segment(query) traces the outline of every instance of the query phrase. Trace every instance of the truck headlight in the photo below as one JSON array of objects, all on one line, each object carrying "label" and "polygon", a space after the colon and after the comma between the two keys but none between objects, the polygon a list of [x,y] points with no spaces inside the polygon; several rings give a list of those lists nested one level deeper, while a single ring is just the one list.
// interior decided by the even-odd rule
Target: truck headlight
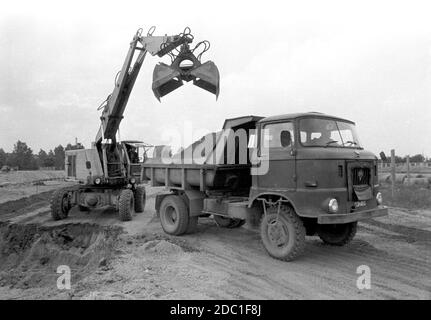
[{"label": "truck headlight", "polygon": [[338,203],[336,199],[330,199],[328,206],[329,211],[334,213],[338,211],[339,208]]},{"label": "truck headlight", "polygon": [[131,184],[135,184],[136,180],[135,178],[131,178],[130,181]]},{"label": "truck headlight", "polygon": [[97,185],[101,183],[101,179],[100,178],[96,178],[94,181],[95,184]]},{"label": "truck headlight", "polygon": [[378,192],[376,195],[376,200],[378,205],[381,205],[383,202],[383,198],[381,192]]}]

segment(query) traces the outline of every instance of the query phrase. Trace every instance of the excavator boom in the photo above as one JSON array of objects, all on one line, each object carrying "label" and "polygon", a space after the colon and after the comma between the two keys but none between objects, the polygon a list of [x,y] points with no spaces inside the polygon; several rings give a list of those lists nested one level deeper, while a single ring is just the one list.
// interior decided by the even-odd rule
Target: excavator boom
[{"label": "excavator boom", "polygon": [[[155,95],[158,100],[163,96],[181,86],[183,80],[188,81],[193,80],[194,84],[218,96],[219,90],[219,73],[217,68],[213,62],[209,61],[203,64],[199,61],[203,51],[196,57],[190,49],[189,44],[193,41],[193,37],[190,33],[190,29],[186,28],[184,32],[178,35],[170,36],[153,36],[154,27],[152,27],[146,37],[141,35],[141,29],[136,33],[131,43],[125,60],[115,82],[115,88],[102,105],[103,109],[101,117],[101,125],[95,139],[96,144],[105,139],[110,139],[114,141],[130,95],[139,72],[147,53],[161,57],[169,55],[172,61],[171,65],[161,64],[156,66],[153,73],[153,83],[152,88]],[[185,60],[192,61],[193,65],[185,67],[180,64]],[[181,45],[180,54],[177,56],[172,52]],[[139,53],[132,66],[133,59],[137,50]],[[164,70],[159,69],[163,65]],[[208,49],[205,47],[204,52]]]}]

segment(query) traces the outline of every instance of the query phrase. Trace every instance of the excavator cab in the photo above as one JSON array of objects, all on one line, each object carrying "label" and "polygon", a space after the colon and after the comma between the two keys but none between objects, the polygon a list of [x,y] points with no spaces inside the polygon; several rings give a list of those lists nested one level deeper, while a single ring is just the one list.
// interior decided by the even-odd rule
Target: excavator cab
[{"label": "excavator cab", "polygon": [[[189,45],[187,42],[182,45],[177,55],[170,53],[171,61],[171,65],[160,63],[154,67],[152,89],[156,97],[160,102],[160,98],[182,86],[184,81],[188,82],[193,81],[193,84],[216,95],[217,99],[220,88],[220,75],[217,67],[211,60],[204,63],[201,62],[201,55],[208,50],[210,46],[208,41],[199,42],[194,49],[190,49]],[[205,45],[203,50],[199,55],[195,56],[194,52],[201,44]]]}]

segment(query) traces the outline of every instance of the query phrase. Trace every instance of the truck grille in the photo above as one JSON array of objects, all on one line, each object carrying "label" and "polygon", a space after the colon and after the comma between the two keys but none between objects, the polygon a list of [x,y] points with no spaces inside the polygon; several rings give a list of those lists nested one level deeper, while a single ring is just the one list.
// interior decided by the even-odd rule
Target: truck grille
[{"label": "truck grille", "polygon": [[353,168],[352,171],[352,179],[353,185],[370,185],[370,169],[368,168]]}]

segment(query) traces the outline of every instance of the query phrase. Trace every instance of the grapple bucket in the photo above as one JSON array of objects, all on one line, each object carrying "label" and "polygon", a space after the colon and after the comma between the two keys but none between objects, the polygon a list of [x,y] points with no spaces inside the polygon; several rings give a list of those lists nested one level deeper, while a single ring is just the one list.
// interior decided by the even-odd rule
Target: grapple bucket
[{"label": "grapple bucket", "polygon": [[219,87],[220,81],[220,77],[218,69],[212,61],[208,61],[189,72],[194,77],[193,84],[216,95],[216,98],[218,98],[220,86]]},{"label": "grapple bucket", "polygon": [[164,96],[183,85],[183,82],[180,77],[180,72],[163,63],[159,63],[159,64],[155,66],[153,73],[153,78],[152,89],[156,97],[160,102],[160,98]]},{"label": "grapple bucket", "polygon": [[180,53],[170,65],[163,63],[159,63],[155,68],[153,72],[153,80],[152,87],[154,94],[158,100],[169,93],[183,85],[183,81],[189,82],[193,80],[193,84],[216,95],[218,98],[220,77],[218,69],[212,61],[208,61],[202,64],[186,46],[184,46]]}]

